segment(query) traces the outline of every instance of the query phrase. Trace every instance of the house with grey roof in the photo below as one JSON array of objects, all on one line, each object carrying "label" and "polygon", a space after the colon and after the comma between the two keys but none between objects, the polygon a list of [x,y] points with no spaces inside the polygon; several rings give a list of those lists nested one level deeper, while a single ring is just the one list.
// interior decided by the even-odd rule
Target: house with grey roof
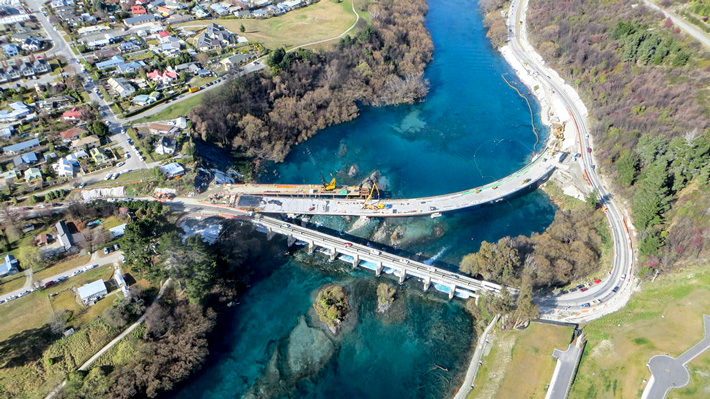
[{"label": "house with grey roof", "polygon": [[65,250],[69,250],[74,244],[73,238],[66,225],[64,221],[59,221],[55,226],[57,232],[57,236],[56,238],[64,249]]},{"label": "house with grey roof", "polygon": [[96,301],[104,297],[107,293],[107,289],[105,284],[103,280],[99,280],[86,284],[78,288],[77,292],[83,304],[87,305]]}]

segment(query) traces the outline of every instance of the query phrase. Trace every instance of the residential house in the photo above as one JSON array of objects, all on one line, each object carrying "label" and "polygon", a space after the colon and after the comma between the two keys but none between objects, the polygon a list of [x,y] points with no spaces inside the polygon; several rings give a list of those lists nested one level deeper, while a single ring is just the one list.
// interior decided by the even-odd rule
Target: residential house
[{"label": "residential house", "polygon": [[173,154],[176,148],[176,144],[175,140],[171,140],[169,137],[163,136],[157,141],[155,145],[154,150],[156,154],[161,155]]},{"label": "residential house", "polygon": [[145,67],[147,65],[142,61],[132,61],[134,62],[123,63],[116,66],[116,69],[118,73],[123,74],[130,74],[135,73],[141,68]]},{"label": "residential house", "polygon": [[81,300],[84,305],[88,305],[93,303],[105,296],[108,292],[105,284],[103,280],[99,280],[86,284],[78,288],[77,292]]},{"label": "residential house", "polygon": [[73,161],[68,160],[62,157],[57,163],[53,165],[54,169],[58,177],[64,177],[73,178],[75,174],[74,169],[75,165]]},{"label": "residential house", "polygon": [[112,234],[113,238],[118,238],[124,235],[127,224],[124,223],[124,224],[110,228],[109,231]]},{"label": "residential house", "polygon": [[113,57],[118,55],[122,53],[118,47],[109,47],[95,52],[95,56],[100,59]]},{"label": "residential house", "polygon": [[36,147],[40,145],[40,140],[36,139],[32,139],[12,145],[3,147],[3,153],[10,155],[16,155],[21,153],[28,149]]},{"label": "residential house", "polygon": [[48,62],[43,59],[36,59],[32,66],[33,69],[36,74],[42,74],[46,73],[51,72],[51,66]]},{"label": "residential house", "polygon": [[236,54],[229,57],[220,60],[220,62],[224,67],[226,71],[245,62],[253,58],[254,56],[250,54]]},{"label": "residential house", "polygon": [[72,97],[64,95],[59,95],[39,101],[36,103],[39,109],[58,109],[66,107],[71,105],[77,101]]},{"label": "residential house", "polygon": [[28,116],[31,112],[28,106],[21,102],[14,102],[8,105],[12,110],[4,110],[0,111],[0,122],[4,123],[17,121]]},{"label": "residential house", "polygon": [[168,179],[177,178],[185,174],[185,170],[183,166],[176,162],[175,162],[165,165],[159,167],[160,171],[164,173]]},{"label": "residential house", "polygon": [[21,48],[26,51],[30,52],[34,52],[38,51],[42,48],[43,42],[42,40],[38,38],[33,36],[30,36],[26,38],[25,39],[21,45]]},{"label": "residential house", "polygon": [[4,277],[10,275],[18,273],[18,267],[19,263],[17,259],[15,259],[13,255],[7,254],[3,259],[3,263],[0,264],[0,277]]},{"label": "residential house", "polygon": [[156,123],[151,123],[148,127],[150,133],[154,134],[158,134],[162,135],[171,133],[172,129],[174,129],[174,126],[166,124]]},{"label": "residential house", "polygon": [[159,6],[161,7],[157,7],[157,13],[158,13],[164,17],[167,17],[173,14],[174,12],[174,11],[164,6]]},{"label": "residential house", "polygon": [[31,63],[29,62],[23,62],[20,67],[20,69],[21,73],[24,78],[28,78],[33,76],[37,74],[36,73]]},{"label": "residential house", "polygon": [[22,75],[18,67],[11,65],[13,66],[9,66],[5,72],[8,78],[8,80],[13,80],[18,79],[22,77]]},{"label": "residential house", "polygon": [[215,3],[210,5],[210,9],[216,14],[219,16],[223,16],[229,13],[229,10],[223,5],[219,3]]},{"label": "residential house", "polygon": [[165,22],[170,25],[174,25],[186,22],[192,21],[196,18],[194,16],[185,14],[175,14],[167,18]]},{"label": "residential house", "polygon": [[30,168],[25,171],[24,176],[25,182],[29,184],[33,185],[42,181],[43,177],[41,170],[38,168]]},{"label": "residential house", "polygon": [[12,183],[17,179],[21,176],[20,175],[18,171],[13,169],[0,174],[0,179],[1,177],[0,183],[1,183],[6,186]]},{"label": "residential house", "polygon": [[268,17],[268,13],[267,11],[262,9],[257,9],[259,10],[255,10],[251,13],[254,18],[261,19],[266,18]]},{"label": "residential house", "polygon": [[197,37],[196,48],[200,51],[204,52],[216,50],[232,45],[236,42],[236,35],[219,25],[212,23]]},{"label": "residential house", "polygon": [[128,97],[132,95],[136,91],[134,87],[127,81],[123,78],[109,78],[107,82],[112,89],[122,98]]},{"label": "residential house", "polygon": [[131,101],[132,103],[137,105],[140,106],[144,106],[149,104],[153,102],[153,99],[148,95],[142,94],[144,95],[138,95],[132,98]]},{"label": "residential house", "polygon": [[19,167],[23,165],[29,165],[38,162],[38,158],[36,153],[34,152],[29,152],[17,156],[13,158],[13,163],[15,167]]},{"label": "residential house", "polygon": [[14,132],[14,128],[11,126],[8,127],[0,128],[0,138],[4,139],[5,140],[9,140]]},{"label": "residential house", "polygon": [[210,15],[204,8],[198,5],[194,7],[193,6],[192,12],[195,16],[196,18],[201,19],[208,18]]},{"label": "residential house", "polygon": [[44,161],[48,163],[57,158],[57,156],[56,152],[47,152],[43,154]]},{"label": "residential house", "polygon": [[146,14],[144,15],[140,15],[130,18],[124,19],[124,24],[129,27],[132,27],[153,22],[157,20],[156,16],[152,14]]},{"label": "residential house", "polygon": [[108,60],[102,62],[96,63],[95,67],[99,70],[107,70],[116,68],[119,64],[123,64],[124,63],[124,59],[122,57],[118,56],[114,56]]},{"label": "residential house", "polygon": [[35,237],[35,242],[36,246],[41,247],[46,246],[50,240],[50,235],[43,233],[44,234],[40,234]]},{"label": "residential house", "polygon": [[88,133],[85,129],[78,127],[73,127],[73,128],[60,132],[60,136],[65,143],[68,143],[74,140],[78,140],[83,134]]},{"label": "residential house", "polygon": [[147,12],[145,8],[140,5],[134,5],[132,6],[131,7],[131,14],[133,14],[135,16],[139,15],[143,15],[147,14]]},{"label": "residential house", "polygon": [[13,57],[18,55],[19,53],[19,49],[20,49],[16,44],[12,43],[8,44],[2,45],[2,48],[5,53],[8,57]]},{"label": "residential house", "polygon": [[8,82],[10,79],[6,72],[1,67],[0,69],[0,83]]},{"label": "residential house", "polygon": [[60,243],[64,250],[69,250],[74,244],[73,238],[66,225],[64,221],[59,221],[55,226],[57,233],[57,239]]},{"label": "residential house", "polygon": [[65,121],[76,121],[80,120],[82,116],[83,116],[85,111],[84,110],[80,108],[75,107],[70,110],[65,111],[62,115],[62,119]]},{"label": "residential house", "polygon": [[168,85],[174,80],[178,77],[177,73],[169,69],[162,72],[155,70],[147,74],[147,78],[161,84]]},{"label": "residential house", "polygon": [[140,46],[133,41],[131,40],[132,41],[127,41],[120,44],[119,48],[121,53],[127,53],[139,50]]},{"label": "residential house", "polygon": [[100,164],[105,163],[108,159],[106,155],[101,148],[95,147],[91,149],[89,153],[95,163]]},{"label": "residential house", "polygon": [[71,142],[71,148],[81,149],[85,147],[88,148],[92,148],[96,147],[100,145],[100,139],[95,136],[88,136],[75,140]]}]

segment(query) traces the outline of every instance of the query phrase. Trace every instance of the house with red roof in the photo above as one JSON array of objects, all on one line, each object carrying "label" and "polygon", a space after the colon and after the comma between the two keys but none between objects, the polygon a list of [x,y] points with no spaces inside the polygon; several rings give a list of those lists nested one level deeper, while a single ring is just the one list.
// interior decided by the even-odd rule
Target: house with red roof
[{"label": "house with red roof", "polygon": [[168,32],[166,31],[162,31],[158,33],[158,34],[160,38],[164,38],[172,35]]},{"label": "house with red roof", "polygon": [[140,5],[135,5],[131,6],[131,13],[134,15],[145,15],[147,12],[145,8]]},{"label": "house with red roof", "polygon": [[59,134],[64,142],[70,142],[73,140],[79,139],[84,133],[88,133],[86,130],[78,127],[74,127],[72,128],[64,131]]},{"label": "house with red roof", "polygon": [[85,111],[83,109],[74,107],[70,110],[66,111],[62,114],[62,119],[65,121],[75,121],[80,120]]},{"label": "house with red roof", "polygon": [[165,84],[165,85],[169,84],[179,76],[175,71],[167,70],[161,72],[157,70],[152,71],[147,74],[147,78],[156,82]]}]

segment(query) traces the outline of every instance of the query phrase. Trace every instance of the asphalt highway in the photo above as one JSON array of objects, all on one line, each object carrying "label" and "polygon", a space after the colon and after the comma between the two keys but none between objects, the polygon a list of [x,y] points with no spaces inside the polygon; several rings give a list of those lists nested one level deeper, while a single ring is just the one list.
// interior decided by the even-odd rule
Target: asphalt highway
[{"label": "asphalt highway", "polygon": [[[578,132],[579,150],[584,169],[591,185],[599,194],[600,204],[606,208],[606,215],[610,225],[614,244],[614,264],[610,275],[601,283],[592,287],[588,292],[577,292],[539,301],[544,318],[574,320],[572,319],[587,320],[599,317],[624,305],[628,299],[632,290],[633,253],[630,234],[627,229],[623,215],[613,199],[613,195],[604,186],[594,167],[593,150],[586,117],[586,111],[581,109],[580,100],[574,98],[569,91],[573,91],[555,72],[545,65],[543,60],[528,43],[525,30],[525,12],[528,0],[513,0],[507,23],[509,28],[509,44],[515,57],[519,59],[530,73],[536,75],[540,82],[547,85],[568,110]],[[588,308],[580,308],[584,304],[590,303],[595,300],[601,300],[602,304]],[[568,311],[567,315],[559,314],[561,310]],[[618,291],[613,290],[618,286]]]}]

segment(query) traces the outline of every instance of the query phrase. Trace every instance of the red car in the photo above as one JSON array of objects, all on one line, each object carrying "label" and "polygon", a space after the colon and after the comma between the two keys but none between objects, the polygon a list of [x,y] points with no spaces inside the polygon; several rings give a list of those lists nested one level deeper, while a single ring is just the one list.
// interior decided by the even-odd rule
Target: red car
[{"label": "red car", "polygon": [[588,153],[591,153],[592,151],[591,147],[588,147],[587,149]]},{"label": "red car", "polygon": [[598,284],[602,281],[599,279],[595,279],[594,282],[596,284]]},{"label": "red car", "polygon": [[588,290],[588,288],[586,287],[584,287],[579,290],[582,292],[584,292]]},{"label": "red car", "polygon": [[347,242],[343,244],[347,247],[351,247],[352,245],[352,243],[348,242]]}]

